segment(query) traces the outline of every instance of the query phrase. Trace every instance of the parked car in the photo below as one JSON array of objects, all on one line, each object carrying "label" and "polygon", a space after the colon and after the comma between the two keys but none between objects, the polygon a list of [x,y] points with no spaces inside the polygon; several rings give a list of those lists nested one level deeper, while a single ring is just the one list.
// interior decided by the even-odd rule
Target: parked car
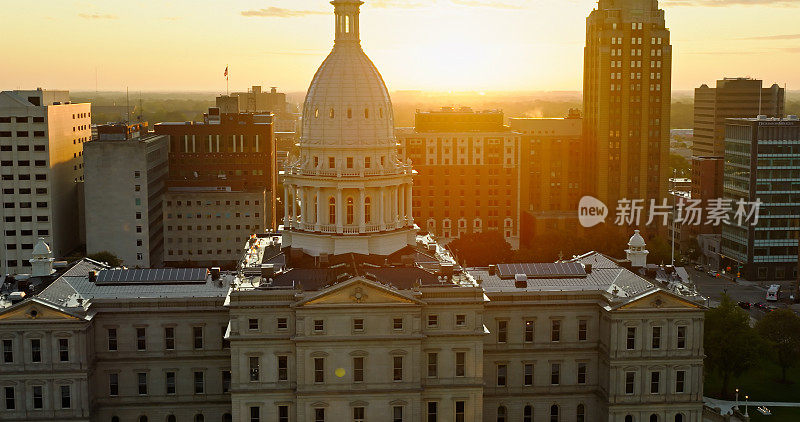
[{"label": "parked car", "polygon": [[757,309],[764,310],[768,307],[767,306],[765,303],[761,302],[756,302],[752,304],[753,307]]},{"label": "parked car", "polygon": [[705,268],[701,265],[698,265],[694,266],[694,269],[698,271],[703,271],[704,269]]},{"label": "parked car", "polygon": [[741,302],[738,302],[738,306],[742,308],[743,309],[751,309],[751,303],[743,301],[739,301]]}]

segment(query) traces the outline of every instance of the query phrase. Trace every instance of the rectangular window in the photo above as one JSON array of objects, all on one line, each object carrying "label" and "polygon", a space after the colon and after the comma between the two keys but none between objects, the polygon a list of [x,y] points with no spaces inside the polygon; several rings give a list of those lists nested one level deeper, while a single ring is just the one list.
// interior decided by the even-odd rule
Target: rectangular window
[{"label": "rectangular window", "polygon": [[393,413],[392,422],[404,422],[403,419],[403,407],[401,406],[394,406],[393,409]]},{"label": "rectangular window", "polygon": [[534,365],[530,363],[526,363],[525,365],[524,363],[524,369],[523,373],[524,377],[523,385],[527,386],[531,386],[533,385],[533,381]]},{"label": "rectangular window", "polygon": [[32,400],[33,408],[38,410],[43,409],[43,386],[32,386]]},{"label": "rectangular window", "polygon": [[434,352],[427,353],[428,360],[427,367],[427,376],[433,378],[438,377],[438,354]]},{"label": "rectangular window", "polygon": [[393,321],[393,329],[396,330],[402,330],[403,328],[403,319],[401,318],[394,318]]},{"label": "rectangular window", "polygon": [[260,422],[260,408],[256,406],[252,406],[251,408],[250,406],[250,422]]},{"label": "rectangular window", "polygon": [[635,372],[626,372],[625,375],[625,394],[634,394],[635,380]]},{"label": "rectangular window", "polygon": [[259,380],[260,366],[260,357],[256,356],[249,357],[249,362],[250,382],[254,382]]},{"label": "rectangular window", "polygon": [[686,347],[686,326],[678,326],[677,329],[677,348],[680,349],[685,349]]},{"label": "rectangular window", "polygon": [[324,383],[324,358],[314,358],[314,383]]},{"label": "rectangular window", "polygon": [[650,393],[653,394],[658,394],[659,390],[660,372],[654,371],[652,372],[651,373],[651,378]]},{"label": "rectangular window", "polygon": [[289,422],[289,406],[287,405],[279,405],[278,408],[278,422]]},{"label": "rectangular window", "polygon": [[363,331],[364,329],[364,319],[358,318],[353,320],[353,330],[359,332]]},{"label": "rectangular window", "polygon": [[288,322],[287,318],[278,318],[277,321],[277,329],[280,330],[287,330],[288,328]]},{"label": "rectangular window", "polygon": [[502,387],[506,386],[507,384],[507,365],[505,364],[498,364],[497,367],[497,386]]},{"label": "rectangular window", "polygon": [[562,322],[558,320],[554,320],[552,321],[551,330],[551,340],[552,342],[556,342],[560,341],[560,322]]},{"label": "rectangular window", "polygon": [[393,381],[403,381],[403,356],[393,356]]},{"label": "rectangular window", "polygon": [[4,394],[5,408],[8,410],[16,410],[15,395],[15,391],[14,387],[4,387]]},{"label": "rectangular window", "polygon": [[138,394],[141,395],[147,395],[148,393],[147,378],[147,373],[137,373],[138,387]]},{"label": "rectangular window", "polygon": [[3,363],[13,363],[13,341],[9,339],[5,339],[2,341],[3,349]]},{"label": "rectangular window", "polygon": [[278,366],[278,381],[288,381],[288,356],[277,356]]},{"label": "rectangular window", "polygon": [[586,320],[579,320],[578,325],[578,339],[579,341],[583,341],[587,340],[587,329],[588,321]]},{"label": "rectangular window", "polygon": [[41,352],[41,339],[31,339],[31,362],[36,363],[40,363],[42,359]]},{"label": "rectangular window", "polygon": [[652,341],[651,343],[652,349],[660,349],[661,339],[661,327],[652,327]]},{"label": "rectangular window", "polygon": [[556,385],[560,384],[560,364],[558,363],[552,363],[551,366],[551,383],[552,385]]},{"label": "rectangular window", "polygon": [[69,340],[63,338],[58,340],[59,358],[60,362],[69,362]]},{"label": "rectangular window", "polygon": [[141,351],[145,351],[146,349],[146,329],[142,327],[138,327],[140,328],[136,328],[136,332],[137,350]]},{"label": "rectangular window", "polygon": [[353,382],[364,382],[364,357],[353,357]]},{"label": "rectangular window", "polygon": [[534,340],[534,321],[532,320],[527,320],[525,321],[524,342],[527,343],[532,343]]},{"label": "rectangular window", "polygon": [[231,372],[226,370],[225,370],[223,371],[222,372],[222,389],[223,393],[228,393],[230,392],[231,384]]},{"label": "rectangular window", "polygon": [[680,370],[676,372],[676,383],[675,392],[678,393],[683,393],[685,389],[685,383],[686,371]]},{"label": "rectangular window", "polygon": [[204,372],[200,371],[195,371],[194,374],[194,393],[197,394],[204,394]]},{"label": "rectangular window", "polygon": [[586,363],[578,363],[577,372],[577,383],[580,384],[586,384],[586,379],[587,367]]},{"label": "rectangular window", "polygon": [[116,351],[117,349],[117,330],[114,328],[111,328],[107,329],[107,345],[108,351]]},{"label": "rectangular window", "polygon": [[455,352],[455,377],[465,377],[465,368],[466,352]]},{"label": "rectangular window", "polygon": [[627,329],[626,346],[627,350],[635,350],[636,328],[634,327],[628,327]]},{"label": "rectangular window", "polygon": [[168,350],[174,350],[175,348],[175,332],[174,327],[165,327],[164,331],[165,345],[165,349]]},{"label": "rectangular window", "polygon": [[465,401],[456,401],[455,404],[455,422],[465,422]]},{"label": "rectangular window", "polygon": [[194,349],[202,349],[203,347],[203,327],[193,327],[193,345]]},{"label": "rectangular window", "polygon": [[110,373],[109,376],[109,396],[118,396],[119,392],[118,374],[116,373]]},{"label": "rectangular window", "polygon": [[249,319],[248,322],[248,326],[249,330],[258,330],[259,328],[259,320],[257,319]]},{"label": "rectangular window", "polygon": [[427,405],[427,422],[437,422],[438,412],[438,402],[428,402]]},{"label": "rectangular window", "polygon": [[428,315],[427,322],[428,327],[434,327],[438,326],[438,315]]},{"label": "rectangular window", "polygon": [[508,330],[507,332],[508,325],[508,321],[500,320],[502,321],[498,321],[498,334],[497,339],[498,343],[505,343],[507,342],[507,338]]},{"label": "rectangular window", "polygon": [[365,420],[365,408],[363,407],[354,407],[353,410],[353,422],[364,422]]},{"label": "rectangular window", "polygon": [[61,404],[61,409],[71,409],[71,393],[69,384],[60,386]]},{"label": "rectangular window", "polygon": [[462,327],[466,326],[466,315],[464,314],[457,314],[456,317],[456,326],[458,327]]},{"label": "rectangular window", "polygon": [[170,395],[171,394],[175,394],[176,392],[176,373],[174,372],[166,372],[165,374],[165,378],[166,394]]},{"label": "rectangular window", "polygon": [[314,320],[314,331],[316,332],[320,332],[324,331],[324,320]]}]

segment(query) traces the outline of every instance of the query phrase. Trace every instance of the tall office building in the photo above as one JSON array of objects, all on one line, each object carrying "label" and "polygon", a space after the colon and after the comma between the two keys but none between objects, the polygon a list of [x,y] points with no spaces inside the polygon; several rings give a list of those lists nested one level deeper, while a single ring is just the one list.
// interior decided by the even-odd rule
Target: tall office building
[{"label": "tall office building", "polygon": [[415,177],[412,202],[415,218],[426,231],[435,235],[444,243],[465,234],[487,231],[499,231],[514,248],[518,247],[519,195],[520,162],[519,157],[519,136],[503,124],[504,114],[500,111],[474,111],[466,106],[459,109],[444,107],[439,111],[417,112],[415,116],[415,127],[397,130],[397,137],[402,159],[411,161],[417,173]]},{"label": "tall office building", "polygon": [[[732,201],[733,210],[730,214],[730,220],[722,225],[721,255],[723,267],[731,267],[732,271],[741,273],[741,277],[763,283],[768,280],[797,280],[798,244],[800,237],[800,170],[796,158],[800,152],[800,121],[796,115],[785,119],[760,117],[756,118],[740,119],[730,119],[726,120],[725,138],[724,197]],[[758,222],[755,226],[745,222],[741,225],[735,216],[739,199],[751,203],[757,200],[762,201]]]},{"label": "tall office building", "polygon": [[97,126],[98,138],[85,146],[85,182],[84,186],[87,253],[92,254],[104,251],[111,252],[123,261],[123,265],[130,267],[149,268],[162,266],[164,255],[163,213],[162,209],[168,171],[168,158],[169,140],[168,136],[147,134],[147,124],[130,124],[118,123]]},{"label": "tall office building", "polygon": [[262,86],[253,86],[246,92],[234,92],[227,95],[222,95],[216,98],[216,105],[222,113],[226,114],[243,112],[260,114],[269,113],[274,116],[274,132],[295,132],[298,119],[298,115],[295,106],[287,102],[285,93],[278,92],[276,87],[271,87],[269,91],[262,91]]},{"label": "tall office building", "polygon": [[726,119],[731,118],[750,118],[762,115],[769,117],[784,117],[785,107],[785,90],[776,84],[766,88],[762,88],[762,81],[750,78],[725,78],[716,82],[716,88],[711,88],[705,84],[695,89],[694,108],[693,156],[722,157],[725,151],[724,143]]},{"label": "tall office building", "polygon": [[0,275],[30,272],[31,254],[39,237],[45,238],[56,257],[63,257],[79,246],[78,183],[83,180],[83,143],[91,140],[91,113],[89,103],[71,104],[68,91],[37,90],[0,91],[0,174],[2,189],[0,193],[0,227],[4,239],[0,248]]},{"label": "tall office building", "polygon": [[599,0],[597,9],[593,10],[587,20],[584,79],[584,133],[593,156],[589,168],[597,197],[613,207],[620,198],[661,200],[667,197],[669,170],[669,142],[672,50],[669,31],[665,25],[664,11],[658,8],[658,0]]}]

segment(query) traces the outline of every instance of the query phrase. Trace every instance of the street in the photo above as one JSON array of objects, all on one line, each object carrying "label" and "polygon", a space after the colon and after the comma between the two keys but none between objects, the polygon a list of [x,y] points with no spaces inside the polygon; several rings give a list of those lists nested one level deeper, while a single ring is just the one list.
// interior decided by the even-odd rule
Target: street
[{"label": "street", "polygon": [[[712,307],[716,306],[719,302],[723,293],[726,292],[734,302],[746,302],[753,303],[760,302],[780,308],[789,306],[788,296],[784,295],[779,302],[766,302],[766,289],[759,286],[755,283],[747,281],[742,281],[736,282],[724,277],[713,277],[702,271],[698,271],[687,266],[687,271],[697,287],[699,293],[708,298],[710,302],[707,306]],[[748,311],[753,319],[759,320],[766,313],[762,310],[752,307]],[[795,304],[792,308],[797,312],[799,308]]]}]

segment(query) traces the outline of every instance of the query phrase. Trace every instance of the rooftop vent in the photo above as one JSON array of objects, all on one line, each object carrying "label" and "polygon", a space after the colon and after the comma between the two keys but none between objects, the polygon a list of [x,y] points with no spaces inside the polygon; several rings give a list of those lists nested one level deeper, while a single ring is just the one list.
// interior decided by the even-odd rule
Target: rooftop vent
[{"label": "rooftop vent", "polygon": [[527,275],[525,274],[515,274],[514,278],[515,282],[515,287],[518,288],[527,288]]},{"label": "rooftop vent", "polygon": [[210,270],[210,272],[212,280],[217,280],[220,278],[221,268],[219,267],[212,267]]},{"label": "rooftop vent", "polygon": [[584,264],[584,269],[587,274],[591,274],[592,270],[592,264]]},{"label": "rooftop vent", "polygon": [[488,275],[493,276],[497,273],[497,265],[494,264],[490,264],[488,268]]}]

